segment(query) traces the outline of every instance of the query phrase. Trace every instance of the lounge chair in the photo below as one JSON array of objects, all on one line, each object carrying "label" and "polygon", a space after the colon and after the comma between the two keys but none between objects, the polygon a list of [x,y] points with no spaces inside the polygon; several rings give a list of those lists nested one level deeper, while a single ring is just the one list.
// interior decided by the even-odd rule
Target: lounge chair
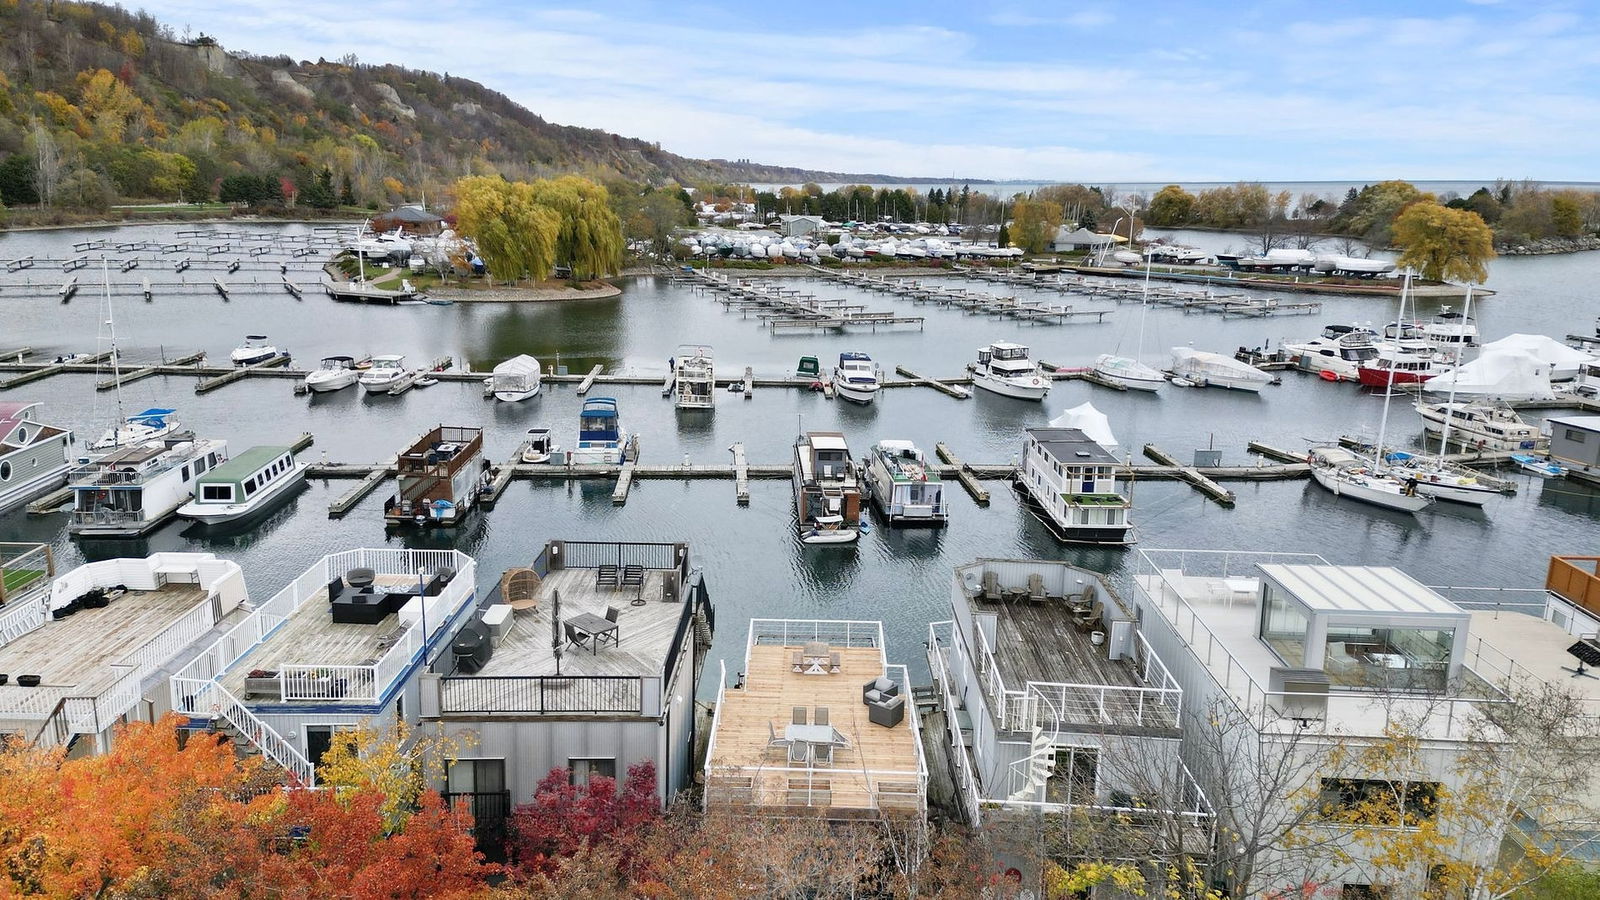
[{"label": "lounge chair", "polygon": [[985,601],[999,602],[1003,599],[997,572],[987,571],[983,574],[980,598]]},{"label": "lounge chair", "polygon": [[1035,573],[1028,576],[1028,590],[1027,599],[1031,602],[1044,602],[1047,598],[1042,575]]}]

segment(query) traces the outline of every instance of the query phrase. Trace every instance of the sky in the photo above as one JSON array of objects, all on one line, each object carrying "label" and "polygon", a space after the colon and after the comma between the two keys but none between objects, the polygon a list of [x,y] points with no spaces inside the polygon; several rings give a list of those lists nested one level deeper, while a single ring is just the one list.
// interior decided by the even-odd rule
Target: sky
[{"label": "sky", "polygon": [[478,80],[554,122],[599,128],[652,141],[675,153],[853,173],[1052,181],[1463,180],[1525,177],[1551,181],[1600,181],[1593,140],[1600,123],[1600,2],[1245,2],[1214,6],[1158,0],[1134,3],[917,2],[625,2],[551,3],[528,0],[365,0],[353,3],[304,2],[143,0],[139,5],[178,31],[210,34],[231,50],[312,60],[355,54],[362,62],[399,64]]}]

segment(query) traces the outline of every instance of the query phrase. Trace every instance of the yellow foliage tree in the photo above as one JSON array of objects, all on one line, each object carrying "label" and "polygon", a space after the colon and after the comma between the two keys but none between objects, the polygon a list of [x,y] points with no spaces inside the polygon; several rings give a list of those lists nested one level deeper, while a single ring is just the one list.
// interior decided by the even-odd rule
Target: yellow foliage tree
[{"label": "yellow foliage tree", "polygon": [[561,221],[555,250],[557,262],[571,266],[573,280],[586,280],[620,270],[624,245],[621,221],[613,210],[605,187],[582,176],[565,176],[555,179],[543,179],[533,182],[531,186],[535,202],[557,214]]},{"label": "yellow foliage tree", "polygon": [[1030,253],[1041,253],[1049,248],[1062,222],[1062,208],[1056,203],[1034,200],[1018,200],[1014,205],[1009,235],[1012,243]]},{"label": "yellow foliage tree", "polygon": [[92,131],[88,121],[80,109],[65,98],[54,92],[36,92],[34,96],[36,101],[47,109],[56,125],[69,129],[81,137],[88,137]]},{"label": "yellow foliage tree", "polygon": [[398,721],[386,731],[369,728],[336,731],[318,769],[319,783],[341,795],[378,793],[384,797],[380,811],[390,831],[398,830],[410,816],[423,792],[445,777],[448,767],[467,748],[468,740],[432,731],[414,731],[403,721]]},{"label": "yellow foliage tree", "polygon": [[108,70],[100,69],[80,73],[77,80],[79,88],[79,105],[92,125],[94,135],[105,142],[121,142],[132,124],[137,119],[151,120],[155,118],[149,106],[130,88]]},{"label": "yellow foliage tree", "polygon": [[531,185],[488,176],[476,176],[459,180],[455,185],[457,226],[460,233],[473,239],[484,262],[493,277],[509,282],[525,278],[540,280],[548,278],[555,264],[555,248],[561,229],[560,215],[536,203]]},{"label": "yellow foliage tree", "polygon": [[1491,229],[1475,211],[1448,208],[1430,200],[1413,203],[1395,218],[1392,230],[1394,243],[1403,250],[1398,265],[1415,267],[1424,278],[1436,280],[1457,280],[1481,283],[1487,279],[1487,263],[1496,256]]}]

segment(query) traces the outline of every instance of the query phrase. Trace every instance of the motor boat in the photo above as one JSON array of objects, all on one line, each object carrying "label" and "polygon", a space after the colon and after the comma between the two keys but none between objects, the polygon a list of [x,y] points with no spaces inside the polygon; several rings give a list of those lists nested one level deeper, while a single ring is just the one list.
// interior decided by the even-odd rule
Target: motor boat
[{"label": "motor boat", "polygon": [[1419,493],[1413,481],[1377,469],[1350,451],[1339,447],[1319,447],[1312,450],[1308,459],[1313,479],[1321,486],[1336,495],[1346,497],[1377,506],[1407,512],[1419,512],[1433,503],[1433,498]]},{"label": "motor boat", "polygon": [[1316,257],[1311,267],[1315,273],[1327,275],[1349,275],[1369,278],[1376,275],[1385,274],[1394,270],[1395,264],[1390,261],[1338,255]]},{"label": "motor boat", "polygon": [[1190,347],[1173,347],[1172,352],[1172,374],[1198,386],[1220,388],[1258,393],[1274,380],[1272,375],[1248,364],[1220,354],[1196,350]]},{"label": "motor boat", "polygon": [[1441,311],[1422,327],[1423,333],[1428,342],[1440,350],[1451,351],[1477,346],[1478,328],[1471,317],[1452,310],[1450,306],[1441,306]]},{"label": "motor boat", "polygon": [[1318,338],[1298,343],[1285,343],[1281,348],[1293,356],[1302,369],[1318,373],[1327,380],[1359,382],[1361,365],[1376,358],[1379,352],[1375,343],[1373,332],[1353,326],[1328,325]]},{"label": "motor boat", "polygon": [[559,452],[559,448],[553,441],[551,430],[546,427],[535,427],[528,430],[526,442],[521,454],[521,461],[530,464],[545,464],[550,462],[553,456]]},{"label": "motor boat", "polygon": [[1569,381],[1578,377],[1586,367],[1597,363],[1596,358],[1590,354],[1573,348],[1545,335],[1517,333],[1483,344],[1480,351],[1484,354],[1511,351],[1527,353],[1550,365],[1550,381]]},{"label": "motor boat", "polygon": [[160,439],[177,431],[179,424],[171,417],[176,410],[167,408],[150,408],[126,418],[124,422],[106,431],[99,440],[89,445],[89,451],[104,451]]},{"label": "motor boat", "polygon": [[1548,438],[1509,407],[1461,402],[1419,402],[1413,406],[1422,418],[1425,431],[1430,434],[1441,434],[1448,419],[1452,443],[1479,450],[1499,452],[1541,449],[1548,446]]},{"label": "motor boat", "polygon": [[715,387],[714,354],[711,348],[701,345],[686,345],[679,346],[673,361],[671,388],[674,394],[675,408],[680,409],[714,409],[715,399]]},{"label": "motor boat", "polygon": [[586,399],[580,412],[579,439],[576,448],[568,452],[569,463],[577,464],[619,465],[623,463],[628,451],[629,435],[621,426],[617,399],[608,397],[595,397]]},{"label": "motor boat", "polygon": [[281,357],[288,357],[288,353],[270,344],[266,335],[254,334],[247,335],[242,345],[230,352],[230,358],[235,366],[246,366],[260,364]]},{"label": "motor boat", "polygon": [[1547,456],[1522,453],[1513,453],[1510,457],[1522,470],[1543,478],[1551,478],[1562,477],[1567,474],[1567,469]]},{"label": "motor boat", "polygon": [[1041,401],[1048,395],[1050,384],[1030,356],[1028,347],[1010,342],[996,342],[977,351],[977,363],[971,367],[973,386],[1001,395],[1026,400]]},{"label": "motor boat", "polygon": [[540,362],[535,358],[524,353],[497,364],[488,380],[494,399],[504,402],[517,402],[536,396],[541,388]]},{"label": "motor boat", "polygon": [[323,359],[319,368],[307,374],[305,384],[309,391],[318,393],[339,391],[356,384],[359,375],[354,358],[347,356],[334,356]]},{"label": "motor boat", "polygon": [[1166,380],[1162,372],[1135,359],[1109,354],[1102,354],[1095,359],[1090,369],[1100,377],[1128,389],[1151,392],[1157,392]]},{"label": "motor boat", "polygon": [[372,357],[372,366],[361,373],[357,381],[368,394],[387,394],[398,383],[412,375],[404,366],[404,355],[382,355]]},{"label": "motor boat", "polygon": [[871,403],[881,388],[882,372],[869,355],[859,351],[845,351],[840,354],[832,376],[833,387],[840,397],[861,404]]},{"label": "motor boat", "polygon": [[1379,345],[1377,355],[1359,365],[1357,375],[1360,384],[1369,387],[1385,387],[1389,385],[1420,384],[1437,376],[1443,370],[1432,353],[1415,353],[1400,349],[1388,342]]}]

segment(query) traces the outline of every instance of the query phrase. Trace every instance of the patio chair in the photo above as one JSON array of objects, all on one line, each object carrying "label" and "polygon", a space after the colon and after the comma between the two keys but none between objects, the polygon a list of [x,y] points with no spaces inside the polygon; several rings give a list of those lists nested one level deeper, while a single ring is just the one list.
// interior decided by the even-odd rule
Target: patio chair
[{"label": "patio chair", "polygon": [[987,571],[983,574],[980,598],[985,601],[999,602],[1003,599],[997,572]]},{"label": "patio chair", "polygon": [[[616,645],[620,645],[620,626],[600,636],[600,638]],[[620,616],[620,608],[608,606],[604,619],[613,624],[617,624]]]},{"label": "patio chair", "polygon": [[811,745],[803,741],[794,741],[789,743],[787,757],[789,762],[794,763],[807,763],[810,758]]},{"label": "patio chair", "polygon": [[790,742],[787,738],[779,737],[776,732],[774,723],[769,718],[768,722],[769,730],[769,747],[778,747],[787,746]]},{"label": "patio chair", "polygon": [[608,564],[604,564],[597,567],[596,572],[596,587],[605,587],[616,588],[619,583],[619,566]]},{"label": "patio chair", "polygon": [[621,586],[625,588],[631,586],[636,588],[636,597],[642,595],[642,591],[646,577],[646,571],[642,565],[628,565],[623,568],[621,580]]},{"label": "patio chair", "polygon": [[811,746],[811,757],[814,765],[831,765],[833,758],[833,753],[834,747],[832,743],[813,743]]},{"label": "patio chair", "polygon": [[820,725],[830,725],[828,707],[819,707],[814,708],[813,724]]},{"label": "patio chair", "polygon": [[567,622],[563,624],[563,631],[568,644],[581,648],[587,648],[592,637],[582,633],[577,630],[573,624]]},{"label": "patio chair", "polygon": [[807,719],[807,709],[803,706],[796,706],[792,708],[792,724],[799,725],[804,725],[808,724]]},{"label": "patio chair", "polygon": [[1037,573],[1028,576],[1028,588],[1027,599],[1031,602],[1044,602],[1047,598],[1042,575]]}]

